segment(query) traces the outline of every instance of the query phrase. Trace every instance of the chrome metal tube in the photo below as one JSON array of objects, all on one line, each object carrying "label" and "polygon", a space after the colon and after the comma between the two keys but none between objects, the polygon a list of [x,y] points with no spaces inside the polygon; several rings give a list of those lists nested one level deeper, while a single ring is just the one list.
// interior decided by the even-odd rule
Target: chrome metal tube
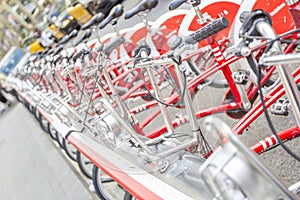
[{"label": "chrome metal tube", "polygon": [[181,71],[178,64],[174,64],[176,72],[176,74],[178,78],[181,91],[186,90],[184,95],[184,99],[185,109],[192,128],[192,131],[198,135],[200,130],[200,127],[198,123],[196,118],[194,109],[192,105],[192,101],[190,92],[188,91],[188,87],[186,82],[186,88],[183,87],[185,87],[184,83],[188,80],[183,79],[183,76]]},{"label": "chrome metal tube", "polygon": [[239,151],[247,161],[249,165],[250,164],[255,167],[256,170],[268,180],[268,182],[272,184],[276,189],[278,191],[284,196],[283,199],[295,199],[295,196],[290,192],[288,190],[261,162],[253,152],[238,139],[232,131],[232,129],[222,121],[220,119],[213,117],[209,117],[205,119],[205,121],[206,126],[211,126],[216,131],[219,136],[234,145],[234,147],[238,149],[238,153]]},{"label": "chrome metal tube", "polygon": [[269,56],[263,58],[262,60],[262,64],[267,66],[283,64],[300,64],[300,53],[292,53],[288,54],[285,54]]},{"label": "chrome metal tube", "polygon": [[[160,109],[164,122],[166,125],[168,133],[168,135],[174,133],[174,129],[171,123],[171,119],[167,110],[166,106],[160,103],[158,103]],[[162,101],[163,101],[163,98],[155,79],[153,72],[149,66],[147,69],[148,76],[151,83],[151,85],[156,96]]]},{"label": "chrome metal tube", "polygon": [[121,127],[122,128],[129,134],[130,134],[132,138],[134,138],[145,152],[150,155],[153,155],[153,153],[149,147],[139,138],[135,130],[125,121],[124,120],[116,111],[114,107],[109,103],[107,99],[104,98],[100,100],[108,111],[112,114],[112,115],[117,121]]},{"label": "chrome metal tube", "polygon": [[108,87],[112,93],[113,98],[116,102],[116,103],[120,109],[121,115],[124,119],[127,122],[131,121],[130,120],[129,114],[126,109],[124,103],[120,98],[119,94],[117,93],[115,89],[111,79],[107,71],[105,67],[102,71],[103,74],[105,78],[106,82],[108,86]]},{"label": "chrome metal tube", "polygon": [[[298,124],[299,127],[300,125],[300,98],[298,89],[291,72],[290,71],[288,66],[279,64],[275,66],[279,74],[281,81],[283,84],[284,88],[292,106],[294,114]],[[261,21],[256,24],[257,31],[261,33],[262,36],[267,38],[274,39],[277,37],[277,36],[272,27],[269,23],[262,21]],[[281,47],[279,41],[275,41],[269,52],[273,53],[282,53]]]}]

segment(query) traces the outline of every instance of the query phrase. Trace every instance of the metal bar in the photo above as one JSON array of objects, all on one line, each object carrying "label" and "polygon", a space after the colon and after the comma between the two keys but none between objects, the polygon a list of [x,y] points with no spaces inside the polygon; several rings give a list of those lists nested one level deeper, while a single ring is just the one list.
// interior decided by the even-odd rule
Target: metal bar
[{"label": "metal bar", "polygon": [[94,163],[123,187],[130,192],[139,199],[186,199],[188,200],[192,198],[154,176],[148,172],[131,163],[113,151],[108,149],[102,145],[82,134],[76,133],[72,133],[68,138],[69,142],[74,145],[77,149],[85,155]]},{"label": "metal bar", "polygon": [[[256,153],[262,153],[267,150],[279,144],[275,136],[273,135],[271,136],[266,138],[262,140],[257,143],[250,146],[250,149],[254,151]],[[298,136],[300,135],[300,131],[298,126],[294,126],[294,127],[288,129],[280,132],[278,134],[279,138],[283,141],[291,139],[293,139]]]},{"label": "metal bar", "polygon": [[[291,73],[289,67],[284,65],[277,65],[277,69],[285,90],[288,97],[292,106],[294,115],[298,124],[299,127],[300,125],[300,98],[298,89],[296,84],[295,83]],[[269,23],[262,21],[261,21],[255,25],[258,31],[259,32],[265,37],[274,39],[278,37],[277,36],[272,27]],[[282,53],[280,42],[276,41],[273,44],[272,49],[271,47],[270,52],[273,52]]]}]

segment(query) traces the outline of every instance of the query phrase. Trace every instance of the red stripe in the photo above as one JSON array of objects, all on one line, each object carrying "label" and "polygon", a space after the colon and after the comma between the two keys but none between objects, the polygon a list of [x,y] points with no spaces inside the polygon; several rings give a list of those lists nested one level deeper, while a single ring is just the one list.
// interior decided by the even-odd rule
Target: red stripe
[{"label": "red stripe", "polygon": [[44,111],[41,107],[37,106],[37,108],[41,115],[50,123],[54,122],[53,121],[52,117],[51,119],[49,115],[49,114]]},{"label": "red stripe", "polygon": [[84,145],[82,142],[72,135],[68,136],[68,141],[72,144],[82,153],[107,174],[117,182],[125,189],[137,198],[140,199],[152,199],[150,200],[163,199],[140,183],[138,182],[117,166],[116,166],[96,152],[90,148]]}]

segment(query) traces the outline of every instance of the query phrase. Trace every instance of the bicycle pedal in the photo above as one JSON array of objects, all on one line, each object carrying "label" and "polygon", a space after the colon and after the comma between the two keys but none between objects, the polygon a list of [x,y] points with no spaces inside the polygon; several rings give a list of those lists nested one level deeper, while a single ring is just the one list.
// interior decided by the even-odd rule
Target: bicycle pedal
[{"label": "bicycle pedal", "polygon": [[239,84],[244,85],[249,81],[250,73],[249,71],[243,70],[239,70],[237,72],[233,72],[232,75],[232,76],[236,84]]},{"label": "bicycle pedal", "polygon": [[279,115],[283,115],[287,116],[289,114],[288,109],[290,104],[288,99],[285,97],[283,97],[279,99],[271,106],[270,111],[272,114]]}]

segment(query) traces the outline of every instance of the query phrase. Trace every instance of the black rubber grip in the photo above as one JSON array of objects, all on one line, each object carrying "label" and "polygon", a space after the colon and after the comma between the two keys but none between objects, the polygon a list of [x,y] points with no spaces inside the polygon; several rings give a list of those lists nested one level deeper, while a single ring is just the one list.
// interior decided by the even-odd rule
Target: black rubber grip
[{"label": "black rubber grip", "polygon": [[104,46],[104,51],[106,54],[110,54],[113,50],[125,42],[125,38],[123,37],[119,37],[119,38],[113,41],[108,43],[108,44]]},{"label": "black rubber grip", "polygon": [[214,34],[219,32],[224,29],[228,27],[229,23],[227,19],[225,18],[220,18],[212,22],[201,28],[192,34],[188,36],[185,38],[185,42],[188,44],[194,44],[211,36]]}]

